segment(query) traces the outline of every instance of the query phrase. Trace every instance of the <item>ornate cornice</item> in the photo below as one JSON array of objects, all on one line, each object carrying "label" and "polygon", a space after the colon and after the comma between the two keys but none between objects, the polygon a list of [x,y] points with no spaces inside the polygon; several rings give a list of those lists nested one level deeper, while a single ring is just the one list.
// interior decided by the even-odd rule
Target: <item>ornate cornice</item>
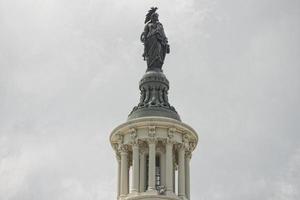
[{"label": "ornate cornice", "polygon": [[193,135],[193,139],[198,140],[197,134],[193,128],[186,124],[170,118],[165,117],[153,116],[148,116],[150,117],[145,117],[131,120],[124,123],[115,128],[112,132],[111,136],[114,136],[114,141],[117,134],[118,135],[123,135],[125,134],[133,127],[137,129],[142,128],[146,126],[150,126],[163,127],[169,129],[174,129],[179,133],[186,133],[191,134]]}]

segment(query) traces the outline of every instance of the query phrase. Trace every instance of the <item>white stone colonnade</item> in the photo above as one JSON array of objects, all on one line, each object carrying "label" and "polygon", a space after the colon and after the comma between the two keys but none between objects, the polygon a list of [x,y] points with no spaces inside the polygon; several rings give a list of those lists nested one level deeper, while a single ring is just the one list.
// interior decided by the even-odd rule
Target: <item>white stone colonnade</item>
[{"label": "white stone colonnade", "polygon": [[[111,142],[116,152],[118,163],[118,200],[129,199],[160,199],[168,199],[172,200],[181,199],[185,200],[190,199],[190,163],[191,155],[198,141],[198,137],[194,130],[185,124],[174,120],[161,117],[153,117],[151,121],[143,119],[134,120],[126,123],[116,128],[111,135]],[[177,185],[174,176],[175,165],[176,166],[178,175],[178,182]],[[174,188],[177,187],[178,192],[176,195]],[[129,172],[131,167],[131,175]]]}]

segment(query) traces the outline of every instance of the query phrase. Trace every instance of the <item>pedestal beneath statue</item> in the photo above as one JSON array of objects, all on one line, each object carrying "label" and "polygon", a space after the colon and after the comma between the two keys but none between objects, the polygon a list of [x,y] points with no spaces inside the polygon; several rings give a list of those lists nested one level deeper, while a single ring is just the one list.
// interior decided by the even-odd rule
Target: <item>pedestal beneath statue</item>
[{"label": "pedestal beneath statue", "polygon": [[139,86],[141,93],[140,97],[140,101],[137,106],[135,106],[129,115],[127,120],[129,120],[141,117],[154,116],[158,116],[172,118],[180,121],[180,117],[174,107],[169,103],[168,94],[169,86],[169,82],[166,77],[162,72],[158,71],[147,71],[144,75],[140,81]]}]

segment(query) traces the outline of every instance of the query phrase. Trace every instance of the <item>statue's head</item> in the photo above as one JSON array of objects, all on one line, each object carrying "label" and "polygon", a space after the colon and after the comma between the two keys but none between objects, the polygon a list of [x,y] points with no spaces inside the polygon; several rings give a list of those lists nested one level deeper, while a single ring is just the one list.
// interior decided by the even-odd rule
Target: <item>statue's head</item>
[{"label": "statue's head", "polygon": [[158,13],[157,15],[156,10],[159,8],[155,7],[151,7],[146,16],[144,24],[145,22],[145,24],[148,23],[150,21],[154,22],[157,21],[158,21]]},{"label": "statue's head", "polygon": [[152,14],[151,17],[151,21],[154,22],[158,21],[158,16],[159,18],[158,12],[157,14],[156,12]]}]

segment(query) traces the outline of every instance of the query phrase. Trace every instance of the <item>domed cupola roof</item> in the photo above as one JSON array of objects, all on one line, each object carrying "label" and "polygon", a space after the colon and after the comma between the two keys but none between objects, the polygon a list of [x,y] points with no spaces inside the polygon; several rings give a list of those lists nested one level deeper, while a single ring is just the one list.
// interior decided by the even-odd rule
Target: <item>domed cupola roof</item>
[{"label": "domed cupola roof", "polygon": [[155,70],[151,70],[146,72],[140,81],[139,88],[141,92],[140,101],[138,105],[133,108],[132,112],[128,115],[128,120],[134,119],[142,117],[155,116],[165,117],[175,119],[181,121],[179,116],[174,107],[170,105],[168,98],[169,82],[165,76],[162,71]]}]

